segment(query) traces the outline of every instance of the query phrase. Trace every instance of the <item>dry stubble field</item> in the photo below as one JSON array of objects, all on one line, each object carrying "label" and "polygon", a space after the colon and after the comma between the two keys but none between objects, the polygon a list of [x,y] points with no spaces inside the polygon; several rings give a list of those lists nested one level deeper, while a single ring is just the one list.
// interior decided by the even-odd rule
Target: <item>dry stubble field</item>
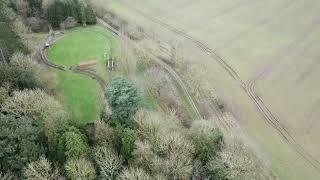
[{"label": "dry stubble field", "polygon": [[110,9],[129,21],[137,24],[152,32],[163,41],[177,40],[181,43],[180,47],[190,68],[190,73],[204,81],[216,92],[223,92],[241,113],[236,114],[240,125],[255,143],[255,147],[270,164],[281,179],[320,179],[320,140],[319,122],[320,112],[320,101],[318,77],[320,73],[320,52],[318,48],[320,44],[320,1],[312,0],[268,0],[263,1],[251,0],[136,0],[90,0],[96,3],[104,4],[105,8]]}]

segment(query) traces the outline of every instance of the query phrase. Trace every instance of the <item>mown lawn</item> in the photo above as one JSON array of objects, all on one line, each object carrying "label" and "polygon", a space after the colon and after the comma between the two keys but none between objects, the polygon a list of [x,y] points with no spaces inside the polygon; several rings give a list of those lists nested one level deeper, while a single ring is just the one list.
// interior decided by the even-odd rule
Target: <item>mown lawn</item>
[{"label": "mown lawn", "polygon": [[[67,31],[65,37],[58,40],[48,52],[48,58],[53,62],[57,64],[63,65],[68,69],[71,65],[75,65],[82,61],[93,60],[98,60],[99,64],[94,69],[100,76],[107,80],[108,78],[105,64],[107,59],[103,57],[105,53],[110,54],[110,45],[112,42],[114,56],[120,57],[120,50],[119,41],[109,32],[98,26],[89,26],[91,27],[77,28]],[[80,125],[95,121],[99,115],[104,101],[102,95],[102,91],[98,83],[90,78],[80,74],[76,74],[70,71],[63,72],[61,71],[55,71],[58,77],[58,83],[56,87],[60,101],[63,103],[74,121]]]},{"label": "mown lawn", "polygon": [[99,116],[102,106],[103,102],[102,91],[98,83],[91,79],[85,76],[68,72],[56,71],[58,78],[58,83],[56,88],[58,93],[58,97],[62,102],[68,111],[71,116],[73,122],[77,124],[82,125],[87,123],[92,122],[99,118]]}]

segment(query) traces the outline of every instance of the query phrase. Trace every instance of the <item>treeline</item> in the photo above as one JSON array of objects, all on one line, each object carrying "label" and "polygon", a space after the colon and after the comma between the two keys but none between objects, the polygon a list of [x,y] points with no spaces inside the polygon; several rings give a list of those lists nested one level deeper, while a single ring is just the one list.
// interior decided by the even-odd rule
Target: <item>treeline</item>
[{"label": "treeline", "polygon": [[37,32],[40,31],[48,31],[48,25],[51,24],[55,28],[63,28],[72,27],[81,24],[96,24],[96,16],[91,6],[86,1],[76,0],[6,0],[0,0],[0,60],[5,59],[8,61],[15,51],[19,51],[27,54],[29,51],[28,47],[23,42],[18,32],[20,27],[15,26],[18,24],[29,27],[21,31],[28,31],[29,29]]},{"label": "treeline", "polygon": [[192,125],[191,129],[185,128],[173,113],[167,115],[160,112],[149,112],[141,108],[141,96],[136,86],[131,82],[121,77],[115,77],[106,91],[105,96],[110,108],[105,110],[101,114],[101,119],[92,124],[80,126],[76,119],[72,119],[56,99],[52,95],[54,89],[48,89],[50,81],[42,78],[46,72],[29,57],[21,54],[15,54],[10,64],[0,64],[0,161],[1,171],[0,178],[11,179],[84,179],[88,180],[95,179],[122,179],[126,180],[137,179],[149,180],[154,179],[228,179],[228,165],[218,156],[223,147],[223,141],[222,134],[209,123],[203,120]]},{"label": "treeline", "polygon": [[13,25],[15,17],[15,13],[9,8],[8,7],[10,3],[8,2],[10,1],[0,0],[0,62],[4,58],[5,60],[9,60],[9,56],[10,58],[16,50],[26,53],[28,52],[28,50],[25,46],[16,32],[15,29],[14,25]]},{"label": "treeline", "polygon": [[63,0],[65,1],[60,0],[56,0],[48,7],[47,12],[47,14],[49,22],[51,23],[53,27],[59,27],[60,24],[69,17],[73,17],[78,23],[85,24],[95,24],[96,22],[96,17],[94,12],[91,6],[82,1],[76,0]]},{"label": "treeline", "polygon": [[46,28],[42,26],[47,26],[49,22],[54,28],[58,28],[64,20],[65,21],[68,17],[72,17],[77,23],[84,24],[96,24],[96,17],[94,12],[92,8],[86,1],[78,0],[1,0],[4,1],[8,1],[8,5],[23,19],[26,24],[30,25],[32,29],[38,31]]}]

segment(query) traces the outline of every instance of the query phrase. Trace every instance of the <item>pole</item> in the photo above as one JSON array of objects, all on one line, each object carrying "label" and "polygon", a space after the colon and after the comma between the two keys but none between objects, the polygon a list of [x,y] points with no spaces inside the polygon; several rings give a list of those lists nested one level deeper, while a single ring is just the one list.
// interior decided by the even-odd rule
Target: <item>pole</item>
[{"label": "pole", "polygon": [[2,48],[0,48],[1,57],[1,61],[2,59],[5,64],[6,61],[5,56],[4,56]]}]

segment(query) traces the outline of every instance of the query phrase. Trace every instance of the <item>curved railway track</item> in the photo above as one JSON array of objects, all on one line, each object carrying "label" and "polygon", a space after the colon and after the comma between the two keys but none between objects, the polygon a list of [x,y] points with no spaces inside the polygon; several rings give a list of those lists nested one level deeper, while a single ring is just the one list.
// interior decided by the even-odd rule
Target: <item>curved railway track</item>
[{"label": "curved railway track", "polygon": [[46,55],[46,51],[43,47],[39,52],[40,56],[40,59],[46,66],[60,70],[65,71],[65,70],[64,66],[58,65],[53,63],[47,59]]},{"label": "curved railway track", "polygon": [[[84,75],[89,77],[93,79],[94,80],[96,80],[103,90],[105,90],[107,86],[107,84],[100,76],[93,72],[89,70],[82,70],[76,67],[71,67],[69,68],[72,72]],[[46,50],[45,48],[41,48],[39,52],[40,54],[40,58],[43,63],[47,66],[58,70],[65,71],[66,71],[64,66],[60,65],[58,65],[49,60],[46,55]],[[57,41],[60,37],[56,39],[50,42],[52,43],[52,44]],[[50,36],[47,38],[50,39]],[[110,38],[107,39],[110,41],[112,41],[108,39]],[[106,35],[105,37],[107,37]]]},{"label": "curved railway track", "polygon": [[77,67],[71,67],[70,70],[75,73],[81,74],[89,77],[93,79],[94,81],[95,79],[104,91],[107,87],[107,84],[100,76],[93,72],[89,70],[82,70]]},{"label": "curved railway track", "polygon": [[[195,44],[200,50],[206,53],[218,63],[229,75],[232,78],[236,81],[245,92],[255,105],[259,111],[266,123],[276,130],[277,132],[288,145],[304,159],[313,167],[320,173],[320,162],[302,147],[292,135],[280,121],[278,118],[273,115],[273,114],[265,104],[261,98],[256,94],[254,86],[256,81],[250,83],[246,83],[241,79],[239,75],[214,49],[212,49],[206,44],[200,41],[188,34],[183,30],[174,27],[135,8],[124,3],[119,1],[122,4],[128,8],[141,15],[152,22],[161,26],[167,29],[181,37],[183,37],[189,40]],[[221,120],[219,117],[218,119],[220,122]]]}]

